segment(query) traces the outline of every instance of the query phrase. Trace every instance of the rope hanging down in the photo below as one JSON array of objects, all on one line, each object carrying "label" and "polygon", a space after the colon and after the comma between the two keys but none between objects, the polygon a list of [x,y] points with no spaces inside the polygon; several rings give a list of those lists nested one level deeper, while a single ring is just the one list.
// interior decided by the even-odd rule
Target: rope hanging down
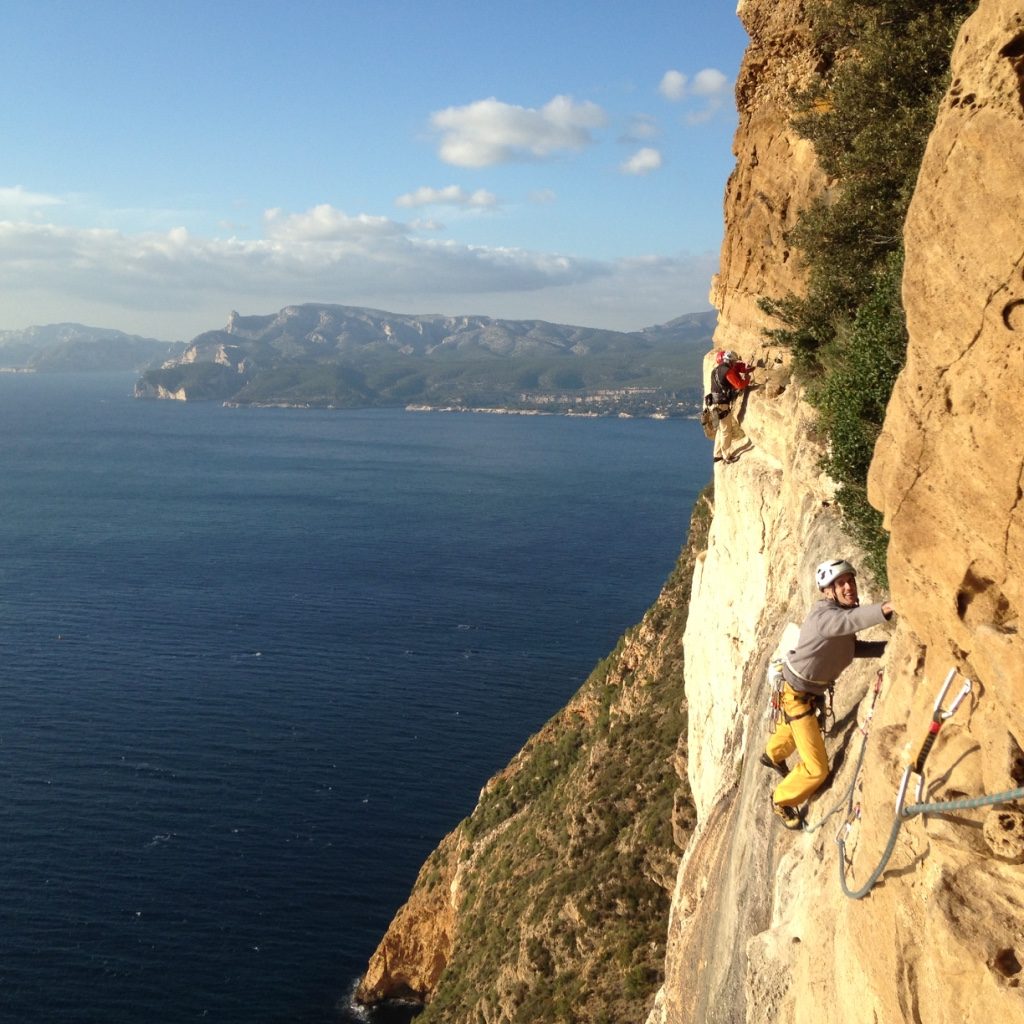
[{"label": "rope hanging down", "polygon": [[847,790],[836,804],[818,821],[812,825],[805,825],[804,832],[812,833],[823,827],[826,822],[846,804],[848,818],[852,814],[854,792],[865,757],[871,724],[882,687],[883,673],[879,670],[876,676],[871,703],[863,724],[859,730],[863,738],[857,762],[853,774],[852,780]]},{"label": "rope hanging down", "polygon": [[[845,896],[858,901],[869,893],[883,873],[895,847],[899,832],[905,820],[922,813],[933,813],[1001,804],[1024,797],[1024,786],[1001,793],[941,802],[922,802],[925,786],[924,766],[938,733],[945,721],[953,716],[962,702],[972,690],[971,680],[967,680],[949,708],[944,710],[942,705],[956,675],[955,667],[948,674],[935,702],[931,725],[914,764],[906,768],[897,794],[896,813],[886,847],[878,864],[864,884],[853,892],[846,882],[846,853],[845,840],[855,820],[860,817],[860,806],[853,809],[835,838],[839,847],[839,865],[840,883]],[[916,802],[906,805],[906,797],[912,775],[917,775]]]}]

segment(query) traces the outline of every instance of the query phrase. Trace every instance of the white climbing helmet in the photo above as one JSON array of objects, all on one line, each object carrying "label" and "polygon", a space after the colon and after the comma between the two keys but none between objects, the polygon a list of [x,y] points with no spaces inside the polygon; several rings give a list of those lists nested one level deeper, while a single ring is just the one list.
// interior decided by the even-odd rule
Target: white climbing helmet
[{"label": "white climbing helmet", "polygon": [[823,590],[840,577],[846,574],[856,575],[856,571],[853,565],[845,560],[828,560],[818,565],[815,571],[815,580],[819,590]]},{"label": "white climbing helmet", "polygon": [[731,350],[723,350],[718,353],[717,361],[720,364],[730,365],[738,359],[737,354]]}]

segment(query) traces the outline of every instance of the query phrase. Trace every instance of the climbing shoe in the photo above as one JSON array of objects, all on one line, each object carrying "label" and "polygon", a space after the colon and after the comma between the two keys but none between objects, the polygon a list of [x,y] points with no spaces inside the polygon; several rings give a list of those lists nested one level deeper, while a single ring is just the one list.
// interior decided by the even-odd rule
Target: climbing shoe
[{"label": "climbing shoe", "polygon": [[741,455],[752,449],[753,445],[751,441],[747,440],[740,448],[730,453],[725,459],[726,463],[731,464],[736,462]]},{"label": "climbing shoe", "polygon": [[764,752],[759,759],[760,764],[777,772],[783,777],[789,774],[789,770],[785,761],[776,763]]},{"label": "climbing shoe", "polygon": [[783,826],[788,830],[802,830],[803,826],[803,818],[798,809],[790,806],[781,806],[777,804],[772,799],[772,808],[773,812],[780,820]]}]

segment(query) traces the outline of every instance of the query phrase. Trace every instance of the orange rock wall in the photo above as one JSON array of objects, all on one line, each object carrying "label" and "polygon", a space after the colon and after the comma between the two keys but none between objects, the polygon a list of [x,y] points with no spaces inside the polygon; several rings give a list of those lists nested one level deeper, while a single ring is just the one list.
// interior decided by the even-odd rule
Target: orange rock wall
[{"label": "orange rock wall", "polygon": [[827,185],[788,128],[787,89],[813,67],[800,1],[745,0],[738,10],[752,38],[738,85],[737,166],[727,189],[721,270],[711,295],[721,314],[717,343],[762,360],[765,389],[750,396],[743,426],[756,447],[735,466],[715,468],[716,510],[702,567],[697,570],[685,638],[691,783],[700,819],[676,880],[664,985],[648,1023],[960,1024],[1024,1019],[1024,804],[916,816],[903,824],[878,884],[860,901],[842,895],[836,835],[851,791],[861,812],[846,835],[845,877],[855,890],[873,874],[892,831],[897,787],[926,738],[938,689],[951,667],[973,682],[971,695],[942,728],[926,766],[923,799],[946,800],[994,793],[1024,785],[1024,642],[1019,631],[1024,585],[1024,403],[1017,393],[1024,374],[1024,13],[1018,0],[981,0],[953,51],[953,78],[929,143],[906,227],[905,303],[911,343],[872,466],[870,493],[892,532],[889,571],[898,625],[881,630],[889,639],[882,692],[874,703],[869,667],[847,670],[837,688],[839,731],[828,740],[836,776],[809,808],[810,833],[784,833],[766,806],[773,780],[755,762],[766,738],[764,666],[785,624],[800,622],[816,595],[807,578],[814,562],[835,553],[857,558],[831,506],[829,482],[816,473],[818,442],[798,385],[785,381],[785,356],[762,345],[757,297],[800,289],[799,270],[784,240],[798,208]]}]

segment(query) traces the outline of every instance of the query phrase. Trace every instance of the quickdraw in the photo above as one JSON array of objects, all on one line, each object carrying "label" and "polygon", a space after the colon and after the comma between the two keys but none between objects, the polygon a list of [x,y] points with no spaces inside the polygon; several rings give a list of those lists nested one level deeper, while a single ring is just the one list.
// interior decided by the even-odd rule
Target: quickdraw
[{"label": "quickdraw", "polygon": [[912,774],[918,776],[915,803],[920,803],[924,793],[925,785],[924,767],[942,725],[953,716],[963,701],[972,692],[972,681],[967,679],[948,710],[942,707],[957,672],[957,668],[951,668],[935,701],[932,719],[927,736],[923,742],[915,762],[905,770],[897,795],[896,815],[907,816],[904,808],[907,792]]}]

